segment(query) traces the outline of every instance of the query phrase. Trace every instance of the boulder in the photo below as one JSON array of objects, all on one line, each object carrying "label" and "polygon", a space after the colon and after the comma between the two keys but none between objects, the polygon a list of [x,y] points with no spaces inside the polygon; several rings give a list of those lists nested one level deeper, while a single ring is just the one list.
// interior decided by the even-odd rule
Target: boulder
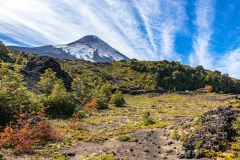
[{"label": "boulder", "polygon": [[56,75],[58,78],[63,80],[64,84],[68,90],[70,90],[72,81],[73,81],[72,77],[66,72],[63,70],[62,70],[60,65],[54,58],[50,57],[42,56],[44,57],[36,57],[28,62],[25,68],[22,69],[21,72],[22,73],[27,84],[29,88],[36,92],[38,92],[37,85],[40,79],[40,76],[48,69],[52,69],[55,73],[56,71]]}]

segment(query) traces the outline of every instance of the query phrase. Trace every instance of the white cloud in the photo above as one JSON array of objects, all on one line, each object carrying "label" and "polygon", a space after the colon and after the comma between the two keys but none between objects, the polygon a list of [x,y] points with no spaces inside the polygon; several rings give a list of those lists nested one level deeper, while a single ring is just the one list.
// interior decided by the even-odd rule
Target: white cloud
[{"label": "white cloud", "polygon": [[138,11],[143,20],[146,29],[147,35],[154,53],[154,55],[153,55],[155,59],[176,59],[180,60],[176,52],[175,54],[175,45],[174,47],[175,36],[178,31],[182,31],[186,19],[185,6],[185,2],[181,0],[177,1],[161,1],[151,0],[139,1],[135,0],[135,4]]},{"label": "white cloud", "polygon": [[240,71],[239,73],[240,65],[240,48],[239,48],[237,49],[236,49],[227,53],[219,60],[218,61],[216,68],[224,73],[228,73],[231,76],[236,78],[240,78]]},{"label": "white cloud", "polygon": [[[176,1],[146,0],[137,1],[119,0],[70,0],[26,0],[22,1],[16,0],[0,0],[0,35],[8,36],[21,43],[32,46],[51,44],[62,44],[74,41],[86,35],[91,34],[97,35],[118,50],[131,58],[148,59],[161,59],[165,58],[172,59],[177,57],[174,48],[175,33],[180,31],[185,19],[185,8],[183,0]],[[143,21],[143,25],[139,20],[139,16]],[[147,34],[142,31],[145,29]]]},{"label": "white cloud", "polygon": [[195,13],[196,15],[196,19],[195,23],[197,31],[196,30],[196,35],[194,36],[194,40],[193,45],[194,53],[191,54],[189,58],[191,66],[192,65],[201,65],[209,69],[213,69],[213,60],[212,56],[209,51],[211,38],[213,32],[212,29],[212,23],[214,19],[214,16],[215,12],[214,7],[215,3],[214,0],[197,0],[196,5],[196,9]]}]

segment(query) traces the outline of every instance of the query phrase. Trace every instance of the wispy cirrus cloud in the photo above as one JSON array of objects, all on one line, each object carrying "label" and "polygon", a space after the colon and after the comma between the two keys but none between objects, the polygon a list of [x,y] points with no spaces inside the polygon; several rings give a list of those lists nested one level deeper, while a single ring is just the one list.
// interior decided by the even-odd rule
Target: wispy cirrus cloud
[{"label": "wispy cirrus cloud", "polygon": [[209,69],[213,69],[213,58],[210,51],[209,50],[211,41],[211,37],[213,33],[212,22],[213,24],[215,14],[215,10],[214,8],[215,4],[215,0],[197,0],[195,6],[195,13],[196,17],[195,21],[196,29],[196,34],[194,35],[193,42],[193,47],[194,51],[195,52],[190,55],[189,60],[191,65],[201,65]]},{"label": "wispy cirrus cloud", "polygon": [[46,0],[26,0],[22,1],[16,0],[9,0],[7,1],[0,1],[0,35],[12,37],[5,41],[9,44],[13,44],[17,41],[20,44],[24,44],[29,46],[33,46],[49,44],[61,44],[68,43],[88,34],[93,34],[98,36],[120,51],[132,58],[156,60],[165,58],[172,59],[178,57],[175,51],[174,41],[176,32],[180,31],[184,23],[185,17],[185,4],[183,0],[175,1],[148,0],[144,1],[112,0],[104,0],[100,1],[92,0],[54,0],[50,1]]},{"label": "wispy cirrus cloud", "polygon": [[185,2],[181,0],[177,1],[158,1],[154,0],[138,1],[134,0],[135,4],[138,11],[143,20],[144,25],[146,29],[148,39],[149,39],[153,52],[155,53],[154,56],[155,59],[179,59],[178,55],[175,52],[175,45],[174,47],[175,36],[177,32],[183,30],[183,27],[185,23],[186,17],[185,6]]},{"label": "wispy cirrus cloud", "polygon": [[[224,17],[231,17],[226,9],[222,8],[221,12],[217,12],[216,3],[220,7],[219,1],[213,0],[198,0],[194,1],[178,0],[70,0],[26,0],[22,1],[16,0],[0,0],[0,39],[9,45],[36,46],[52,44],[65,44],[76,40],[86,35],[92,34],[99,37],[124,54],[131,58],[150,60],[159,60],[164,59],[181,61],[182,58],[185,63],[189,53],[182,54],[177,52],[176,45],[177,33],[184,34],[186,30],[192,30],[192,34],[187,35],[190,42],[178,40],[178,45],[190,47],[192,38],[192,46],[193,50],[190,54],[189,59],[189,64],[194,66],[201,65],[209,69],[218,69],[223,72],[239,78],[240,74],[236,72],[239,65],[239,58],[240,50],[238,46],[239,39],[235,37],[237,43],[233,42],[235,50],[229,50],[228,46],[217,55],[218,53],[212,50],[214,37],[223,26],[224,33],[229,24],[219,25],[220,28],[214,28],[213,26],[219,15],[228,15]],[[229,39],[234,36],[240,31],[236,22],[236,29],[228,36],[224,37]],[[233,15],[238,16],[237,7],[233,13]],[[189,4],[193,5],[195,9],[189,9]],[[190,16],[194,11],[194,17]],[[217,44],[223,43],[221,40]],[[189,25],[188,21],[193,22]],[[185,42],[190,45],[184,45]],[[224,57],[219,59],[216,57]]]}]

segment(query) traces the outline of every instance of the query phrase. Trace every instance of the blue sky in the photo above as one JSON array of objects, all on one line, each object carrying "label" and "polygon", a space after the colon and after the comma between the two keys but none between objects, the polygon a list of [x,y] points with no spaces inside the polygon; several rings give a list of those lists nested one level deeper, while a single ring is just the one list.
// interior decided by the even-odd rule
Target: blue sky
[{"label": "blue sky", "polygon": [[240,0],[135,0],[26,0],[22,1],[18,0],[0,0],[0,39],[8,45],[31,46],[38,46],[52,44],[65,44],[76,40],[86,35],[96,35],[124,54],[131,58],[136,58],[142,60],[160,60],[164,59],[171,60],[176,60],[189,65],[194,66],[201,65],[208,69],[215,70],[219,70],[234,77],[240,78]]}]

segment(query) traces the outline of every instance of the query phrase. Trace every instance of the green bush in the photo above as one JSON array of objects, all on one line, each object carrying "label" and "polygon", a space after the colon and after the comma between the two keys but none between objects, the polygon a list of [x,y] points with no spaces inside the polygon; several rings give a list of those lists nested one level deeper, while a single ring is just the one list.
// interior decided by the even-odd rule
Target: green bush
[{"label": "green bush", "polygon": [[108,108],[108,104],[104,98],[98,97],[97,98],[97,109],[101,109],[99,110],[103,109],[107,109]]},{"label": "green bush", "polygon": [[112,154],[105,154],[104,152],[104,154],[93,156],[89,157],[89,156],[84,158],[84,160],[116,160],[115,156]]},{"label": "green bush", "polygon": [[119,141],[128,142],[132,142],[136,141],[136,139],[131,137],[131,136],[124,134],[125,135],[121,135],[117,137],[118,142]]},{"label": "green bush", "polygon": [[120,91],[116,91],[112,96],[110,102],[116,106],[116,107],[120,107],[124,106],[125,102],[125,100],[122,93]]},{"label": "green bush", "polygon": [[56,84],[54,86],[50,95],[48,96],[47,97],[45,102],[46,110],[46,114],[47,114],[53,117],[69,117],[74,113],[75,107],[74,103],[72,101],[71,95],[67,92],[62,80],[58,80]]},{"label": "green bush", "polygon": [[151,117],[150,112],[144,112],[143,115],[143,124],[146,125],[150,125],[155,124],[155,122]]}]

